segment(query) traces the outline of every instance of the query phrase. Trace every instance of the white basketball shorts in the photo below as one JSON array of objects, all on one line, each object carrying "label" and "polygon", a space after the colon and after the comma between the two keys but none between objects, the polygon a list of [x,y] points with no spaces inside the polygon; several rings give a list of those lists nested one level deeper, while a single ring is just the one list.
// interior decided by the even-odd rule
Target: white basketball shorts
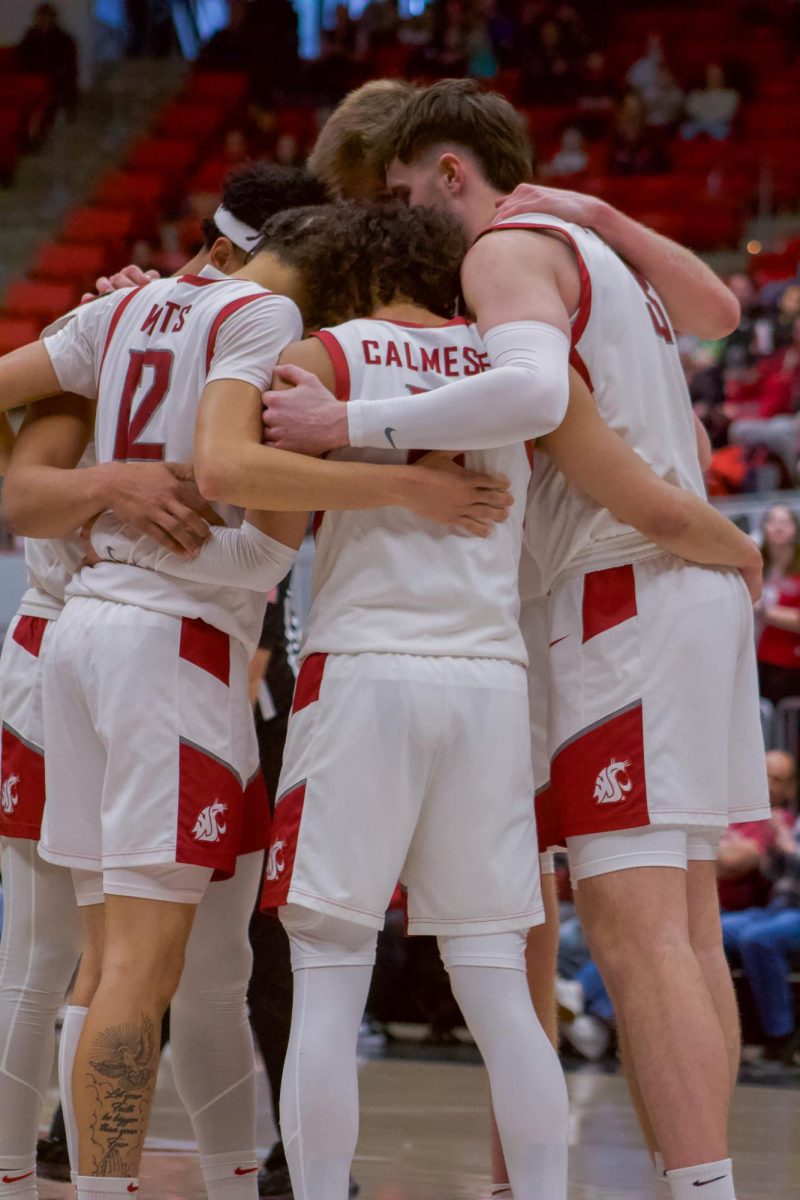
[{"label": "white basketball shorts", "polygon": [[232,875],[238,855],[264,849],[269,841],[270,820],[247,689],[247,654],[241,643],[199,619],[181,619],[128,605],[81,597],[69,599],[52,635],[44,672],[44,713],[47,803],[39,851],[47,860],[84,871],[180,863],[212,868],[220,879]]},{"label": "white basketball shorts", "polygon": [[549,723],[552,802],[557,840],[652,825],[712,827],[763,819],[770,813],[759,711],[751,602],[739,573],[693,566],[666,554],[643,562],[588,573],[559,585],[551,596]]},{"label": "white basketball shorts", "polygon": [[535,796],[535,806],[540,853],[540,868],[542,875],[555,873],[553,850],[558,848],[557,825],[552,824],[550,776],[550,760],[548,746],[549,678],[549,595],[522,600],[519,622],[528,655],[528,682],[530,717],[530,739]]},{"label": "white basketball shorts", "polygon": [[40,617],[16,615],[9,626],[0,656],[0,720],[2,724],[0,735],[0,837],[39,840],[45,800],[44,734],[42,703],[42,678],[45,659],[55,626],[55,621]]},{"label": "white basketball shorts", "polygon": [[530,764],[526,675],[522,666],[502,660],[367,653],[358,655],[310,655],[302,665],[295,692],[262,899],[265,909],[293,903],[379,929],[383,927],[386,911],[399,878],[407,888],[409,933],[485,933],[528,928],[543,921]]}]

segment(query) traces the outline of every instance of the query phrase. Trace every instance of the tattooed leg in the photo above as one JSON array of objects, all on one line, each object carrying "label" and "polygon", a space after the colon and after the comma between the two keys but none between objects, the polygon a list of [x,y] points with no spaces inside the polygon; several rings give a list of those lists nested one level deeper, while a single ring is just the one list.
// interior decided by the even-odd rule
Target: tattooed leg
[{"label": "tattooed leg", "polygon": [[163,1015],[180,980],[185,947],[196,909],[190,905],[111,895],[106,897],[105,945],[99,985],[91,1002],[75,1057],[72,1085],[79,1136],[79,1173],[83,1176],[137,1176],[155,1088],[159,1056],[159,1030]]}]

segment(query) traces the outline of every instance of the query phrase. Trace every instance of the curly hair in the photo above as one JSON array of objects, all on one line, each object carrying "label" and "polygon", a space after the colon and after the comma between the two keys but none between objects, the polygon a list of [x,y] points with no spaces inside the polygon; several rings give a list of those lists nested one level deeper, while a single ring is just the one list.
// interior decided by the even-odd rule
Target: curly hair
[{"label": "curly hair", "polygon": [[[328,198],[324,185],[306,169],[261,161],[239,164],[229,172],[223,183],[221,203],[238,219],[254,229],[260,229],[264,222],[273,215],[289,208],[324,204]],[[211,218],[205,218],[202,225],[206,249],[210,250],[216,240],[223,235]]]},{"label": "curly hair", "polygon": [[398,106],[392,118],[374,135],[373,154],[384,170],[395,157],[408,164],[415,161],[433,146],[448,145],[460,146],[472,153],[479,163],[488,182],[503,193],[511,192],[521,182],[532,179],[532,150],[524,119],[505,98],[496,93],[486,92],[472,79],[445,79],[418,90]]},{"label": "curly hair", "polygon": [[460,225],[447,213],[423,207],[410,208],[398,201],[365,204],[341,201],[333,204],[284,212],[269,220],[262,229],[263,239],[255,253],[266,249],[300,272],[303,294],[302,308],[308,328],[315,329],[370,315],[379,307],[398,302],[412,303],[440,317],[452,317],[459,298],[459,270],[468,245]]}]

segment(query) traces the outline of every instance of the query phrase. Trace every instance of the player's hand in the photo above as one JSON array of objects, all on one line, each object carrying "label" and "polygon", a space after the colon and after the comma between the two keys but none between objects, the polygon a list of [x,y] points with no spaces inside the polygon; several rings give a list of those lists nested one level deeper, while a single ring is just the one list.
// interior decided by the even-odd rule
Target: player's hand
[{"label": "player's hand", "polygon": [[81,298],[81,303],[85,304],[101,296],[108,295],[114,291],[127,288],[143,286],[160,278],[159,271],[152,269],[144,271],[134,264],[131,264],[109,277],[99,277],[95,282],[96,291],[84,293]]},{"label": "player's hand", "polygon": [[516,188],[513,193],[497,201],[497,213],[493,223],[503,222],[528,213],[545,213],[584,227],[592,227],[603,202],[595,197],[563,189],[523,183]]},{"label": "player's hand", "polygon": [[123,522],[154,539],[167,550],[191,557],[196,555],[208,537],[210,518],[217,524],[217,516],[201,495],[191,475],[191,469],[182,464],[158,463],[109,463],[107,494],[104,507],[109,509]]},{"label": "player's hand", "polygon": [[496,524],[504,522],[514,501],[509,489],[509,480],[502,476],[493,476],[467,470],[453,461],[456,453],[430,452],[409,469],[411,484],[405,505],[419,515],[476,536],[488,537]]},{"label": "player's hand", "polygon": [[277,379],[288,385],[285,389],[266,391],[263,396],[264,408],[265,442],[277,448],[317,456],[350,443],[345,404],[336,399],[315,375],[297,366],[287,365],[275,368],[273,385]]}]

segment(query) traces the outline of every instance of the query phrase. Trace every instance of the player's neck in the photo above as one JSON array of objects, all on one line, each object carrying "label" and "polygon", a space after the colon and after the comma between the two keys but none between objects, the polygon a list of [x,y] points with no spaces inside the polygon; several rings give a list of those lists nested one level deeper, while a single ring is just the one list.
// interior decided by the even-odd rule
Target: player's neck
[{"label": "player's neck", "polygon": [[408,323],[426,326],[439,326],[447,323],[447,319],[436,315],[424,308],[408,302],[401,301],[380,306],[374,310],[371,315],[373,319]]},{"label": "player's neck", "polygon": [[476,191],[465,214],[464,225],[468,237],[472,242],[487,228],[491,225],[496,215],[497,201],[503,198],[503,193],[482,179],[476,184]]}]

